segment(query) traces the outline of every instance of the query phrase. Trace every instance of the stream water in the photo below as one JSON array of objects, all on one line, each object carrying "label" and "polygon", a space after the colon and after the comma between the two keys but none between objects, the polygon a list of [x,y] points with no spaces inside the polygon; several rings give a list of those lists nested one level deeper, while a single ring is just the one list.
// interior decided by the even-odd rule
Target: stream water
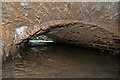
[{"label": "stream water", "polygon": [[29,47],[21,51],[21,58],[16,58],[16,59],[9,62],[3,64],[3,68],[2,75],[3,78],[118,78],[119,76],[119,63],[118,56],[108,55],[100,55],[97,50],[86,49],[78,47],[74,47],[62,45],[54,44],[55,45],[43,46],[35,46]]}]

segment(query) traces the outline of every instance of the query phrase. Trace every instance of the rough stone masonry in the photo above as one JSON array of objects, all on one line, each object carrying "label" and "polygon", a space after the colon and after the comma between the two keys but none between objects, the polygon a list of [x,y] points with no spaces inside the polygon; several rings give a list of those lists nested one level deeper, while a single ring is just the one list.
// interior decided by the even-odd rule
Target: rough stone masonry
[{"label": "rough stone masonry", "polygon": [[53,39],[60,42],[64,42],[72,44],[83,45],[96,48],[108,50],[115,54],[119,53],[120,49],[119,42],[120,44],[120,34],[118,30],[118,25],[120,13],[118,11],[118,3],[116,2],[66,2],[2,2],[2,30],[0,33],[2,33],[2,39],[0,43],[2,44],[2,52],[1,54],[3,58],[3,60],[7,60],[5,58],[18,53],[21,46],[24,46],[23,43],[41,34],[45,34],[49,36]]}]

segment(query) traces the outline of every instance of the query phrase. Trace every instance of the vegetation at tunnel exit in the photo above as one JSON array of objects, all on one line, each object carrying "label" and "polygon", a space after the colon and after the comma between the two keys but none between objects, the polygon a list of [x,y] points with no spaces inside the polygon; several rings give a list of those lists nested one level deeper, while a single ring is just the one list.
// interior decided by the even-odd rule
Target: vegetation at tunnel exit
[{"label": "vegetation at tunnel exit", "polygon": [[45,40],[43,41],[51,40],[51,39],[44,35],[41,35],[37,37],[32,40]]}]

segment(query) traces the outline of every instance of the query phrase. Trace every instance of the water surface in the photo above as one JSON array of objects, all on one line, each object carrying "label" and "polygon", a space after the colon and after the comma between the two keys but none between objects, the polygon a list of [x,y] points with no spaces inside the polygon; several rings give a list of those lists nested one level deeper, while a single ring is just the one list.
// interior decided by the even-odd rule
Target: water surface
[{"label": "water surface", "polygon": [[116,78],[120,75],[118,73],[119,69],[119,65],[118,56],[106,55],[101,55],[95,50],[86,49],[68,46],[58,45],[53,45],[51,46],[41,46],[31,47],[27,48],[21,52],[21,59],[16,59],[10,62],[4,63],[3,66],[3,78]]}]

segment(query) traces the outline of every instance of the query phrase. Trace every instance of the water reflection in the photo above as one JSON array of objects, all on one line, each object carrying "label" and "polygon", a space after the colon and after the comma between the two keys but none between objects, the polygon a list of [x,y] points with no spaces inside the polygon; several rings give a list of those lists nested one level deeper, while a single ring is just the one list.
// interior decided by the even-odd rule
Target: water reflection
[{"label": "water reflection", "polygon": [[98,55],[96,50],[91,50],[83,49],[75,47],[65,46],[57,45],[53,44],[55,45],[43,46],[32,46],[26,49],[21,52],[21,59],[16,59],[8,63],[3,64],[3,77],[6,78],[64,78],[62,77],[67,78],[114,78],[118,77],[118,69],[119,71],[118,65],[119,67],[118,60],[118,56],[104,55]]}]

